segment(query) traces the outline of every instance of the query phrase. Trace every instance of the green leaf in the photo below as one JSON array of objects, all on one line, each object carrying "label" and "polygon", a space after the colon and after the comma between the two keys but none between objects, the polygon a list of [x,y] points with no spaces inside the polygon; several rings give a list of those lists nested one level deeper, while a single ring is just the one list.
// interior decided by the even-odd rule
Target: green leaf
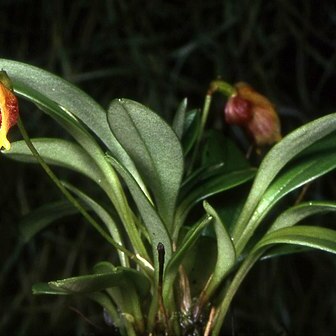
[{"label": "green leaf", "polygon": [[106,322],[106,316],[105,314],[108,314],[107,317],[116,327],[121,328],[122,326],[121,318],[120,313],[115,306],[114,302],[111,299],[107,293],[101,292],[94,292],[86,295],[86,298],[87,297],[97,303],[104,308],[104,317],[104,318]]},{"label": "green leaf", "polygon": [[197,139],[197,137],[201,122],[201,114],[199,110],[192,110],[188,112],[187,111],[186,115],[183,134],[182,141],[183,152],[185,156],[188,154],[194,145]]},{"label": "green leaf", "polygon": [[293,254],[307,252],[313,250],[309,247],[293,245],[283,245],[279,244],[281,245],[276,245],[272,247],[265,252],[261,258],[261,260],[265,260],[278,257],[291,255]]},{"label": "green leaf", "polygon": [[173,255],[166,267],[166,273],[175,272],[179,266],[189,250],[196,242],[200,235],[204,229],[212,220],[212,216],[207,216],[199,221],[188,230],[188,232],[181,243],[179,245],[176,252]]},{"label": "green leaf", "polygon": [[97,135],[100,140],[105,144],[115,158],[116,157],[130,171],[139,184],[145,189],[142,181],[131,159],[111,132],[108,125],[106,117],[106,111],[88,95],[75,86],[59,77],[39,68],[23,63],[10,60],[0,59],[0,68],[7,72],[13,84],[14,90],[18,95],[34,103],[42,110],[58,121],[79,143],[97,162],[101,156],[94,141],[90,137],[88,133],[78,120],[82,122]]},{"label": "green leaf", "polygon": [[0,66],[7,71],[13,82],[15,91],[21,96],[34,103],[42,110],[51,116],[75,138],[78,143],[88,154],[101,170],[105,177],[107,182],[104,188],[115,207],[122,220],[124,226],[132,241],[131,242],[137,252],[143,257],[147,257],[145,248],[140,237],[135,228],[134,218],[131,210],[128,204],[119,180],[115,172],[109,163],[105,159],[103,150],[87,130],[82,123],[83,122],[92,130],[97,134],[101,141],[105,142],[108,148],[119,161],[124,163],[143,190],[147,190],[146,189],[129,156],[114,137],[109,128],[106,118],[106,114],[97,103],[80,90],[64,80],[45,71],[22,63],[4,60],[0,60]]},{"label": "green leaf", "polygon": [[319,214],[323,214],[327,212],[336,211],[336,203],[334,202],[310,201],[312,202],[302,203],[296,206],[290,208],[281,214],[274,222],[268,231],[269,232],[275,231],[285,227],[289,227],[294,225],[306,218],[313,215]]},{"label": "green leaf", "polygon": [[[99,168],[86,152],[78,145],[72,142],[60,139],[52,138],[39,138],[37,139],[31,139],[32,143],[39,153],[42,158],[49,164],[64,167],[76,171],[85,175],[93,180],[99,185],[104,186],[104,176]],[[5,151],[4,154],[12,159],[24,162],[37,163],[37,161],[24,141],[12,142],[10,151]]]},{"label": "green leaf", "polygon": [[271,149],[262,162],[260,166],[250,193],[239,218],[235,225],[233,232],[233,237],[239,254],[254,229],[254,223],[248,224],[260,200],[262,199],[265,192],[276,176],[287,163],[310,146],[326,136],[336,130],[336,114],[331,114],[309,123],[297,129],[285,137]]},{"label": "green leaf", "polygon": [[336,152],[323,152],[312,156],[310,156],[304,159],[302,157],[298,162],[296,161],[277,176],[277,177],[269,187],[265,193],[256,210],[256,214],[254,219],[257,215],[260,221],[264,215],[268,212],[271,207],[283,197],[290,192],[303,185],[327,173],[336,168]]},{"label": "green leaf", "polygon": [[146,183],[150,188],[153,194],[161,217],[169,230],[171,229],[175,211],[175,204],[183,172],[183,156],[180,143],[176,135],[169,126],[163,119],[146,107],[136,102],[125,99],[112,101],[108,111],[108,120],[112,131],[133,160]]},{"label": "green leaf", "polygon": [[[73,186],[68,183],[62,182],[68,190],[77,195],[85,205],[88,209],[89,208],[94,211],[106,226],[111,236],[115,242],[122,246],[124,246],[118,227],[111,214],[106,211],[102,206],[90,197],[81,191],[77,188]],[[129,266],[128,261],[124,253],[118,250],[120,261],[122,266]]]},{"label": "green leaf", "polygon": [[194,205],[203,200],[209,197],[224,191],[231,189],[244,183],[252,179],[255,175],[256,170],[253,168],[246,169],[229,173],[223,175],[219,174],[212,177],[204,180],[200,179],[200,181],[197,186],[186,195],[182,201],[178,209],[177,217],[180,217],[180,221],[183,222],[189,212]]},{"label": "green leaf", "polygon": [[[128,187],[136,204],[140,214],[146,227],[150,237],[153,254],[155,256],[157,255],[156,249],[158,244],[161,243],[164,245],[165,249],[166,262],[168,262],[171,257],[172,251],[171,246],[171,242],[170,237],[160,217],[150,202],[147,197],[143,192],[140,187],[132,176],[120,163],[113,158],[107,155],[107,160],[111,163],[124,180]],[[155,269],[158,270],[158,262],[156,256],[154,262],[156,266]]]},{"label": "green leaf", "polygon": [[12,81],[15,91],[20,95],[35,103],[39,104],[39,99],[37,99],[36,92],[40,93],[40,97],[43,96],[48,100],[55,102],[62,109],[63,113],[74,115],[79,119],[97,135],[101,141],[103,141],[107,147],[116,158],[126,166],[138,180],[139,177],[133,163],[125,151],[111,133],[106,118],[106,111],[96,102],[92,98],[75,86],[59,77],[39,68],[23,63],[10,60],[0,59],[0,68],[6,71]]},{"label": "green leaf", "polygon": [[217,248],[216,239],[207,236],[201,235],[194,245],[189,249],[184,259],[182,264],[184,269],[188,276],[191,294],[192,298],[199,297],[200,294],[204,289],[210,278],[214,270],[216,264],[217,258]]},{"label": "green leaf", "polygon": [[233,141],[229,138],[225,136],[222,132],[215,130],[210,130],[206,133],[205,140],[204,138],[205,143],[203,147],[202,160],[202,166],[206,167],[221,164],[223,164],[223,172],[227,173],[251,167],[249,163],[245,156]]},{"label": "green leaf", "polygon": [[57,220],[69,215],[74,214],[79,212],[73,205],[68,202],[59,201],[57,202],[49,203],[31,212],[23,218],[19,225],[20,232],[22,240],[26,243],[31,239],[39,232]]},{"label": "green leaf", "polygon": [[280,229],[266,234],[258,243],[253,250],[255,251],[271,245],[278,244],[291,244],[313,248],[321,250],[332,253],[336,253],[336,231],[329,229],[321,227],[311,226],[293,226]]},{"label": "green leaf", "polygon": [[43,294],[52,295],[68,295],[70,294],[60,289],[54,288],[53,288],[48,284],[50,283],[37,283],[32,286],[32,291],[34,295],[39,295]]},{"label": "green leaf", "polygon": [[148,293],[150,284],[147,278],[141,273],[130,268],[116,267],[112,273],[105,273],[86,275],[68,278],[60,280],[48,282],[47,284],[37,284],[33,286],[33,294],[61,294],[65,295],[80,294],[85,294],[103,290],[112,287],[121,287],[126,290],[130,280],[134,284],[141,295],[143,296]]},{"label": "green leaf", "polygon": [[212,295],[215,290],[224,278],[234,265],[236,260],[236,256],[235,249],[230,236],[220,218],[214,208],[212,208],[205,200],[203,204],[206,211],[213,219],[217,242],[217,259],[215,268],[211,278],[207,285],[205,290],[208,297]]},{"label": "green leaf", "polygon": [[178,138],[181,140],[182,137],[184,132],[185,117],[187,105],[187,98],[185,98],[181,103],[179,106],[177,111],[174,117],[172,128],[175,132]]}]

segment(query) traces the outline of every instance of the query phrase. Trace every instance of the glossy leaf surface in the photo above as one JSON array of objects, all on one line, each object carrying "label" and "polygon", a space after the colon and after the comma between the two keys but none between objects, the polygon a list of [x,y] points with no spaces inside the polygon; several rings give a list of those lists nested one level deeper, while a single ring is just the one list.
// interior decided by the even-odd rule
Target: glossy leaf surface
[{"label": "glossy leaf surface", "polygon": [[123,287],[126,291],[129,280],[133,283],[141,295],[146,295],[149,289],[149,283],[147,278],[142,274],[130,268],[116,267],[114,272],[108,273],[93,274],[74,277],[49,282],[46,284],[37,284],[33,286],[33,294],[61,294],[65,295],[78,294],[84,294],[104,290],[111,287]]},{"label": "glossy leaf surface", "polygon": [[[132,161],[129,156],[111,132],[106,119],[106,111],[90,97],[85,93],[70,83],[55,75],[36,67],[15,61],[0,59],[0,67],[6,71],[10,77],[13,84],[14,90],[18,95],[37,105],[43,111],[52,117],[63,127],[69,132],[97,163],[103,164],[101,148],[97,144],[82,123],[83,123],[96,134],[114,156],[127,167],[142,188],[145,189],[142,181]],[[113,177],[109,181],[114,184]]]},{"label": "glossy leaf surface", "polygon": [[[94,181],[100,186],[104,180],[104,177],[99,168],[86,152],[78,145],[72,142],[60,139],[50,138],[40,138],[38,139],[31,139],[32,142],[39,154],[48,164],[55,165],[70,169],[81,173],[92,179]],[[4,152],[4,155],[16,160],[24,162],[37,163],[35,158],[24,141],[13,142],[10,150]]]},{"label": "glossy leaf surface", "polygon": [[168,229],[171,229],[173,220],[176,200],[183,172],[183,157],[181,145],[176,135],[170,127],[163,119],[146,107],[136,102],[125,99],[114,100],[109,107],[108,118],[111,129],[119,141],[132,158],[145,181],[147,186],[149,186],[154,196],[159,213]]},{"label": "glossy leaf surface", "polygon": [[78,211],[73,205],[68,202],[59,201],[44,205],[38,209],[34,210],[24,217],[20,223],[19,227],[21,236],[24,242],[27,242],[35,236],[39,232],[57,220],[73,214],[78,213]]},{"label": "glossy leaf surface", "polygon": [[336,253],[336,231],[322,227],[310,226],[292,226],[273,231],[265,235],[261,240],[255,247],[254,250],[258,250],[264,247],[275,244],[291,244],[303,246],[322,250],[328,252],[332,253]]},{"label": "glossy leaf surface", "polygon": [[212,293],[218,286],[223,279],[225,275],[229,272],[234,265],[236,260],[236,256],[235,249],[232,242],[231,238],[226,229],[224,224],[221,220],[214,208],[210,206],[207,202],[204,202],[204,207],[206,211],[213,219],[214,226],[216,235],[217,245],[217,259],[213,274],[206,288],[208,295],[211,295]]},{"label": "glossy leaf surface", "polygon": [[[152,250],[154,255],[156,255],[156,249],[158,244],[161,243],[165,246],[166,259],[168,263],[171,256],[172,251],[171,246],[171,240],[166,228],[157,212],[130,173],[115,160],[111,157],[107,157],[107,159],[114,167],[117,171],[123,178],[129,189],[138,208],[140,214],[146,227],[151,240]],[[157,259],[155,256],[154,261],[157,266]]]},{"label": "glossy leaf surface", "polygon": [[336,202],[331,202],[313,201],[311,202],[303,203],[288,209],[279,216],[274,222],[270,228],[268,232],[275,231],[282,228],[292,226],[296,224],[306,218],[313,215],[319,214],[323,214],[327,212],[336,211]]},{"label": "glossy leaf surface", "polygon": [[255,223],[248,224],[251,217],[263,195],[276,176],[293,158],[301,153],[307,148],[330,134],[336,130],[336,114],[331,114],[308,123],[289,134],[271,149],[262,162],[259,168],[250,193],[245,205],[239,218],[235,225],[233,233],[233,237],[240,250],[247,240],[247,238],[255,228]]}]

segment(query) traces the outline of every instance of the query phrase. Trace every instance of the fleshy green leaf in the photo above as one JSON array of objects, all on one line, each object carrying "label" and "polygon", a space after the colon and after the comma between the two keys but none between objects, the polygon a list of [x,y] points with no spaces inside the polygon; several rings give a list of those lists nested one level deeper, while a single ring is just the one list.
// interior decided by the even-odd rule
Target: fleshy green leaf
[{"label": "fleshy green leaf", "polygon": [[169,263],[166,267],[166,273],[169,273],[172,269],[176,270],[181,263],[186,254],[191,247],[195,244],[201,233],[204,228],[212,221],[212,217],[211,216],[207,216],[201,220],[190,228],[187,233],[177,250],[173,255]]},{"label": "fleshy green leaf", "polygon": [[270,185],[276,176],[287,163],[310,146],[326,136],[336,130],[336,114],[331,114],[309,123],[297,129],[285,137],[271,149],[262,162],[260,166],[250,193],[240,216],[234,227],[233,236],[236,246],[239,246],[238,250],[241,251],[251,233],[255,228],[254,223],[248,224],[249,221],[259,202],[263,197],[266,190]]},{"label": "fleshy green leaf", "polygon": [[[158,244],[161,243],[165,246],[166,261],[168,262],[171,256],[172,251],[171,246],[171,242],[170,237],[160,217],[154,208],[135,180],[132,176],[121,164],[111,157],[107,156],[107,160],[114,166],[117,171],[122,177],[127,185],[138,208],[140,214],[146,227],[150,237],[154,257],[156,254],[156,249]],[[158,264],[156,256],[154,260],[156,267],[155,269],[158,269]]]},{"label": "fleshy green leaf", "polygon": [[175,204],[183,172],[183,156],[181,146],[177,137],[168,124],[163,119],[146,107],[136,102],[125,99],[121,99],[112,101],[108,111],[108,119],[110,126],[116,137],[128,153],[135,163],[140,173],[151,190],[154,196],[159,213],[167,228],[171,229],[175,210]]},{"label": "fleshy green leaf", "polygon": [[250,167],[249,163],[245,156],[233,141],[221,132],[216,130],[210,130],[206,133],[205,140],[204,138],[205,143],[203,148],[202,159],[202,166],[206,167],[221,164],[223,164],[223,173],[226,173],[244,169]]},{"label": "fleshy green leaf", "polygon": [[[89,177],[99,185],[104,185],[104,181],[105,179],[99,168],[86,152],[78,145],[72,142],[60,139],[50,138],[31,139],[34,146],[37,150],[42,158],[49,164],[64,167],[81,173]],[[36,163],[36,159],[32,154],[30,150],[24,141],[16,141],[18,142],[13,142],[10,150],[4,152],[4,155],[16,160],[24,162],[31,162]]]},{"label": "fleshy green leaf", "polygon": [[189,153],[191,149],[194,145],[197,139],[198,131],[200,127],[201,121],[201,114],[199,110],[194,110],[187,112],[186,115],[184,127],[184,131],[182,139],[182,144],[184,155],[186,155]]},{"label": "fleshy green leaf", "polygon": [[174,118],[173,122],[172,127],[176,134],[179,139],[181,140],[182,137],[184,132],[185,117],[187,105],[187,98],[185,98],[181,103],[179,106]]},{"label": "fleshy green leaf", "polygon": [[141,180],[132,161],[110,131],[106,118],[106,111],[88,95],[78,88],[70,83],[59,77],[39,68],[23,63],[10,60],[0,59],[0,68],[7,72],[13,84],[15,92],[38,105],[50,106],[53,102],[66,116],[74,115],[84,123],[88,128],[92,130],[107,147],[116,158],[130,170],[140,185]]},{"label": "fleshy green leaf", "polygon": [[[97,135],[115,157],[127,167],[144,191],[146,189],[131,159],[116,139],[110,130],[106,118],[106,112],[91,98],[82,91],[68,82],[59,77],[39,68],[15,61],[0,59],[0,67],[6,71],[10,77],[13,84],[14,90],[18,95],[35,104],[43,111],[52,117],[74,137],[78,143],[92,158],[105,174],[110,185],[108,189],[113,190],[114,189],[118,190],[118,183],[110,170],[103,157],[104,153],[91,135],[83,125],[82,122]],[[113,192],[109,192],[109,196],[114,198]]]},{"label": "fleshy green leaf", "polygon": [[112,287],[121,287],[126,290],[130,280],[134,284],[139,292],[142,296],[148,293],[150,284],[147,278],[141,273],[130,268],[116,267],[114,271],[110,273],[105,273],[86,275],[48,282],[47,284],[37,284],[33,286],[33,294],[61,294],[65,295],[90,293],[106,289]]},{"label": "fleshy green leaf", "polygon": [[336,253],[336,231],[326,228],[322,227],[310,226],[292,226],[273,231],[265,235],[261,240],[255,247],[254,250],[258,250],[264,247],[276,244],[291,244],[303,246],[322,250],[328,252],[332,253]]},{"label": "fleshy green leaf", "polygon": [[280,215],[274,222],[268,231],[269,232],[275,231],[285,227],[289,227],[294,225],[306,218],[313,215],[319,214],[323,214],[327,212],[336,211],[336,203],[334,202],[310,201],[312,202],[302,203],[287,210]]},{"label": "fleshy green leaf", "polygon": [[279,244],[281,245],[276,245],[272,247],[265,252],[261,258],[261,260],[265,260],[278,257],[290,255],[294,254],[299,253],[307,252],[312,250],[312,248],[303,246],[293,245],[283,245]]},{"label": "fleshy green leaf", "polygon": [[216,211],[206,201],[203,204],[206,211],[213,219],[214,226],[216,235],[217,245],[217,259],[213,274],[206,288],[207,295],[210,296],[234,265],[236,260],[236,256],[235,249],[232,242],[231,238]]},{"label": "fleshy green leaf", "polygon": [[78,211],[73,205],[68,202],[60,201],[58,202],[50,203],[43,206],[31,212],[22,219],[19,226],[20,230],[21,236],[24,242],[27,242],[35,236],[39,232],[57,220],[69,215],[77,213]]},{"label": "fleshy green leaf", "polygon": [[181,203],[179,207],[177,216],[181,217],[179,221],[183,221],[186,217],[188,213],[194,205],[203,200],[211,196],[227,190],[231,189],[244,183],[252,179],[255,175],[256,170],[252,168],[242,170],[229,173],[223,175],[219,174],[207,179],[203,180],[191,191],[184,198]]},{"label": "fleshy green leaf", "polygon": [[[124,246],[121,236],[119,232],[119,229],[116,224],[110,213],[107,212],[103,207],[90,197],[81,191],[77,188],[73,186],[68,183],[63,182],[67,189],[68,189],[79,197],[84,204],[89,208],[94,211],[106,226],[110,234],[116,243],[122,246]],[[122,267],[123,266],[127,266],[128,262],[126,257],[124,253],[118,250],[118,252]]]},{"label": "fleshy green leaf", "polygon": [[274,180],[265,193],[256,210],[256,214],[259,218],[260,221],[262,218],[272,206],[288,193],[305,184],[327,173],[336,168],[336,152],[322,152],[322,153],[311,156],[305,159],[301,159],[299,162],[295,162],[278,175],[276,179]]}]

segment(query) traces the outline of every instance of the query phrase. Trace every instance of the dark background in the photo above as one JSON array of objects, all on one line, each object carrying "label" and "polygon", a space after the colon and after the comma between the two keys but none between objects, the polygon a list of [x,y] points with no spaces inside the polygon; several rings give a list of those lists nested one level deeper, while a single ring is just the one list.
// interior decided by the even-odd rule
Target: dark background
[{"label": "dark background", "polygon": [[[56,73],[79,86],[106,107],[113,98],[128,97],[147,105],[169,121],[183,97],[188,97],[190,108],[201,107],[209,82],[219,76],[231,83],[243,80],[248,82],[271,99],[277,106],[285,133],[314,118],[335,111],[336,65],[336,1],[291,0],[161,1],[140,1],[132,0],[100,1],[80,0],[66,1],[0,0],[0,57],[26,62]],[[48,230],[23,247],[19,243],[18,224],[22,215],[50,200],[57,200],[60,196],[38,167],[19,164],[0,157],[1,184],[0,201],[0,232],[1,238],[0,267],[0,334],[31,335],[102,333],[104,329],[100,309],[84,300],[49,297],[32,297],[31,284],[86,272],[109,251],[80,218],[73,217]],[[336,258],[318,252],[260,263],[251,273],[235,300],[232,321],[228,321],[229,334],[332,334],[336,329],[335,298]],[[21,114],[31,134],[64,136],[63,131],[54,127],[54,123],[32,107],[21,102]],[[311,191],[313,198],[335,199],[335,185],[323,183]],[[221,113],[220,101],[213,109],[213,113]],[[325,221],[334,221],[335,217],[325,217]],[[12,136],[18,136],[14,129]]]}]

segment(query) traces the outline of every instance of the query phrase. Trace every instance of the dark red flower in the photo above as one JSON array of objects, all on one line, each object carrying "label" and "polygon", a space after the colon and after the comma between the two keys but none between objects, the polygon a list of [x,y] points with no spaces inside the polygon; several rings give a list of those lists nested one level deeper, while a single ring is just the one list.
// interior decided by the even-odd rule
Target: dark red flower
[{"label": "dark red flower", "polygon": [[18,119],[19,111],[17,98],[9,87],[8,88],[9,79],[7,75],[4,71],[0,71],[0,148],[4,148],[9,151],[10,147],[10,143],[7,138],[7,134],[10,128],[16,124]]},{"label": "dark red flower", "polygon": [[281,139],[280,121],[273,105],[266,97],[258,93],[248,84],[241,82],[235,85],[236,92],[230,97],[225,108],[225,119],[228,124],[235,124],[244,128],[247,133],[251,136],[257,147],[261,147],[265,145],[271,145]]}]

